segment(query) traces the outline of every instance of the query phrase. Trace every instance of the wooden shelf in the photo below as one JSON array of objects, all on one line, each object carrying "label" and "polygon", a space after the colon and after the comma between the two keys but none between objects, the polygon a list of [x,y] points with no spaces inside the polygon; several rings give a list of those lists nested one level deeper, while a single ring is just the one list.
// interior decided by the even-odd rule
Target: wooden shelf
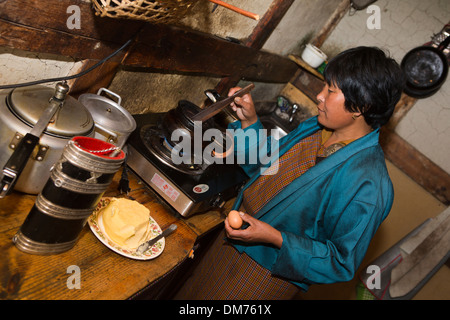
[{"label": "wooden shelf", "polygon": [[296,63],[297,65],[306,70],[318,78],[322,80],[324,80],[324,76],[315,69],[313,68],[304,61],[299,57],[291,54],[291,55],[288,56],[289,58],[290,59]]}]

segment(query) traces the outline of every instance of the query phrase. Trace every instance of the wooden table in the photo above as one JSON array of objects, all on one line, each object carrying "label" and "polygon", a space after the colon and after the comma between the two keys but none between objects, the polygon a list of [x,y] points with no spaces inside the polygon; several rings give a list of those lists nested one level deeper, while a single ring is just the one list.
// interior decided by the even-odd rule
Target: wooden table
[{"label": "wooden table", "polygon": [[[187,259],[197,240],[209,231],[221,224],[225,216],[223,212],[213,211],[193,216],[187,219],[178,214],[158,199],[154,192],[138,179],[134,174],[130,173],[129,177],[131,190],[128,195],[150,209],[151,215],[163,230],[174,222],[177,226],[177,230],[167,238],[163,253],[155,259],[144,261],[130,259],[114,252],[101,243],[91,231],[87,222],[75,246],[69,251],[55,255],[36,255],[25,253],[17,249],[11,240],[24,221],[35,201],[36,196],[14,192],[0,201],[0,299],[44,299],[126,299],[143,289],[150,286],[178,267]],[[125,196],[118,193],[119,172],[103,196]],[[73,288],[75,272],[76,266],[80,272],[80,289]]]}]

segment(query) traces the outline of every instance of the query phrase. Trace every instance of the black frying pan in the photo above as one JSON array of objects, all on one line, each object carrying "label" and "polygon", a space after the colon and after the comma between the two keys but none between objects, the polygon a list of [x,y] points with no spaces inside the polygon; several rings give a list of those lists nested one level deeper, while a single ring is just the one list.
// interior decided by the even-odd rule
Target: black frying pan
[{"label": "black frying pan", "polygon": [[410,96],[417,98],[423,98],[428,97],[438,91],[447,78],[449,65],[447,58],[443,51],[450,42],[450,35],[444,41],[440,43],[438,47],[426,46],[417,47],[406,54],[401,63],[402,68],[406,78],[406,84],[404,92]]}]

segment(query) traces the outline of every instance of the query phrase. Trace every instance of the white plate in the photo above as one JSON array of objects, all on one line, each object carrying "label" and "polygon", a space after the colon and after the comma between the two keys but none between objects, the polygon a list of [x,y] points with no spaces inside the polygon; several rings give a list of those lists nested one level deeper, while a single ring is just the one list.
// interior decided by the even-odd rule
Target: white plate
[{"label": "white plate", "polygon": [[[88,222],[91,230],[94,234],[105,246],[119,254],[132,259],[141,260],[148,260],[153,259],[160,255],[164,249],[165,245],[165,237],[156,242],[153,246],[149,248],[143,253],[137,253],[136,250],[132,250],[124,248],[110,239],[105,231],[102,219],[101,210],[109,204],[110,200],[109,198],[102,198],[97,207],[88,219]],[[150,215],[149,221],[150,223],[150,232],[146,241],[157,236],[159,234],[163,232],[159,226]]]}]

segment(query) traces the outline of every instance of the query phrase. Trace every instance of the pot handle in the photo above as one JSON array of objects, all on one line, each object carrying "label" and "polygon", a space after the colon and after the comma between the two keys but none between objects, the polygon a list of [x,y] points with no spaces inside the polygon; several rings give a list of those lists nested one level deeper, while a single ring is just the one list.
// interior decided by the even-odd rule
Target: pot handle
[{"label": "pot handle", "polygon": [[117,102],[115,102],[119,105],[121,105],[121,101],[122,101],[121,97],[117,94],[105,88],[100,88],[97,93],[97,95],[101,95],[102,91],[104,91],[113,96],[117,98]]},{"label": "pot handle", "polygon": [[3,169],[3,176],[0,182],[0,198],[3,198],[10,193],[14,186],[17,180],[25,167],[31,154],[38,143],[40,138],[28,132],[21,140],[17,145],[17,146],[13,153],[5,165]]},{"label": "pot handle", "polygon": [[34,150],[35,146],[39,143],[40,137],[59,108],[63,106],[69,87],[64,81],[56,85],[54,94],[49,101],[49,105],[45,110],[29,133],[26,134],[21,140],[5,165],[2,170],[3,176],[0,182],[0,198],[4,197],[10,193],[19,177],[26,165],[30,156]]},{"label": "pot handle", "polygon": [[95,127],[99,129],[103,132],[109,135],[108,140],[107,142],[112,143],[117,142],[118,140],[118,134],[108,129],[97,123],[95,123]]}]

